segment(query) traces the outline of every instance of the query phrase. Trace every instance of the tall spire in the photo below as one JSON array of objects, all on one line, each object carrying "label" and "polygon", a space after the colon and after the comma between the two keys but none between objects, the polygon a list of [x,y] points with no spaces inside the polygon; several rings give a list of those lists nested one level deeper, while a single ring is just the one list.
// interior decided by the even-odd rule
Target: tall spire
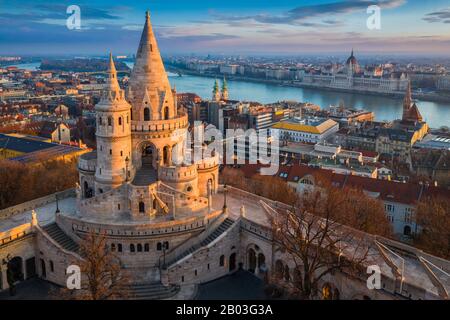
[{"label": "tall spire", "polygon": [[212,93],[212,100],[217,102],[220,101],[221,97],[221,94],[218,81],[216,78]]},{"label": "tall spire", "polygon": [[[136,110],[142,108],[151,107],[152,120],[162,119],[162,108],[169,107],[169,113],[171,117],[176,114],[173,96],[171,88],[162,60],[150,20],[150,15],[148,11],[146,13],[145,23],[136,56],[135,64],[131,73],[128,96],[134,109]],[[151,101],[144,101],[144,97],[147,91]],[[144,114],[141,112],[136,112],[136,120],[140,121],[139,114]]]},{"label": "tall spire", "polygon": [[405,120],[408,118],[408,114],[410,107],[411,109],[412,101],[412,96],[411,83],[409,80],[408,83],[405,96],[403,102],[403,114],[402,119]]},{"label": "tall spire", "polygon": [[223,100],[227,100],[229,99],[228,88],[225,76],[223,79],[222,88],[222,98]]},{"label": "tall spire", "polygon": [[121,90],[120,89],[117,78],[117,73],[115,65],[113,59],[112,54],[110,51],[109,58],[109,63],[107,71],[106,90],[110,92],[114,92],[116,93]]}]

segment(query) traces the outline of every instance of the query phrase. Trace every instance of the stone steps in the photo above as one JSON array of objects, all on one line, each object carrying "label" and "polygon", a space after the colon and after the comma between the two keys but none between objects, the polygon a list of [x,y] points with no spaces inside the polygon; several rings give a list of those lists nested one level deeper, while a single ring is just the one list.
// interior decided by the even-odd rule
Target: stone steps
[{"label": "stone steps", "polygon": [[128,294],[128,298],[132,300],[155,300],[166,299],[171,297],[178,293],[181,287],[175,285],[165,286],[160,283],[141,283],[139,284],[133,284],[129,285],[124,288]]},{"label": "stone steps", "polygon": [[79,248],[79,245],[68,236],[63,231],[56,223],[52,223],[43,227],[43,230],[64,249],[69,251],[78,252]]},{"label": "stone steps", "polygon": [[190,254],[196,251],[200,248],[206,246],[216,239],[222,234],[229,229],[234,222],[231,218],[226,218],[210,235],[201,242],[191,247],[175,258],[171,260],[167,263],[167,266],[169,266],[180,260]]}]

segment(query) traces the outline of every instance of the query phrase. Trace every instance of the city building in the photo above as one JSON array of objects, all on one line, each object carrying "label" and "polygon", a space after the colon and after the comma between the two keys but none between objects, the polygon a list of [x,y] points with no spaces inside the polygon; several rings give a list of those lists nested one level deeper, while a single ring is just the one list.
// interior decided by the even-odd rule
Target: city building
[{"label": "city building", "polygon": [[330,119],[326,120],[321,120],[308,118],[304,119],[293,118],[288,120],[279,122],[270,127],[271,135],[277,135],[281,141],[293,142],[316,143],[322,142],[331,136],[333,136],[339,129],[339,124],[333,120]]}]

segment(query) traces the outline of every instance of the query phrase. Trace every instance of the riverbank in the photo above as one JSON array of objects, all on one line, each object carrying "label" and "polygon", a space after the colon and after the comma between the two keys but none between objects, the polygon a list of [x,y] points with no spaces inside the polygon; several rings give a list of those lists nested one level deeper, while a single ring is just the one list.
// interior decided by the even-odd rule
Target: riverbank
[{"label": "riverbank", "polygon": [[[285,81],[273,79],[264,79],[254,78],[236,75],[231,76],[226,76],[228,80],[244,81],[248,82],[269,84],[273,85],[291,87],[313,89],[335,92],[352,93],[363,94],[377,96],[381,96],[389,98],[400,99],[404,97],[405,92],[382,92],[374,90],[369,90],[353,88],[352,89],[342,88],[327,87],[291,81]],[[413,99],[435,102],[445,103],[449,103],[449,109],[450,107],[450,94],[436,93],[423,93],[413,92]],[[220,78],[224,76],[220,74],[203,73],[191,70],[184,69],[168,64],[166,66],[167,70],[176,73],[202,77],[215,78]]]}]

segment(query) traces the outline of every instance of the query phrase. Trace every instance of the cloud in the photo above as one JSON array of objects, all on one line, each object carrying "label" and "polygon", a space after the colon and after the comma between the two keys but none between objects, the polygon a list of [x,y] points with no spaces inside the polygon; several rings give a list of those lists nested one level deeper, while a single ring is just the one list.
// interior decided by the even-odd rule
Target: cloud
[{"label": "cloud", "polygon": [[242,16],[236,15],[218,15],[213,13],[217,20],[228,21],[253,20],[260,23],[273,24],[286,24],[299,26],[314,27],[339,25],[343,23],[334,19],[327,18],[320,23],[307,21],[314,18],[333,15],[348,14],[355,12],[364,11],[371,5],[377,5],[384,9],[390,9],[399,7],[406,3],[406,0],[381,0],[377,1],[361,0],[346,0],[344,1],[324,4],[303,6],[297,7],[279,15],[262,14]]},{"label": "cloud", "polygon": [[443,23],[450,24],[450,8],[446,8],[439,11],[433,12],[426,14],[423,20],[428,22],[431,23],[441,22]]}]

